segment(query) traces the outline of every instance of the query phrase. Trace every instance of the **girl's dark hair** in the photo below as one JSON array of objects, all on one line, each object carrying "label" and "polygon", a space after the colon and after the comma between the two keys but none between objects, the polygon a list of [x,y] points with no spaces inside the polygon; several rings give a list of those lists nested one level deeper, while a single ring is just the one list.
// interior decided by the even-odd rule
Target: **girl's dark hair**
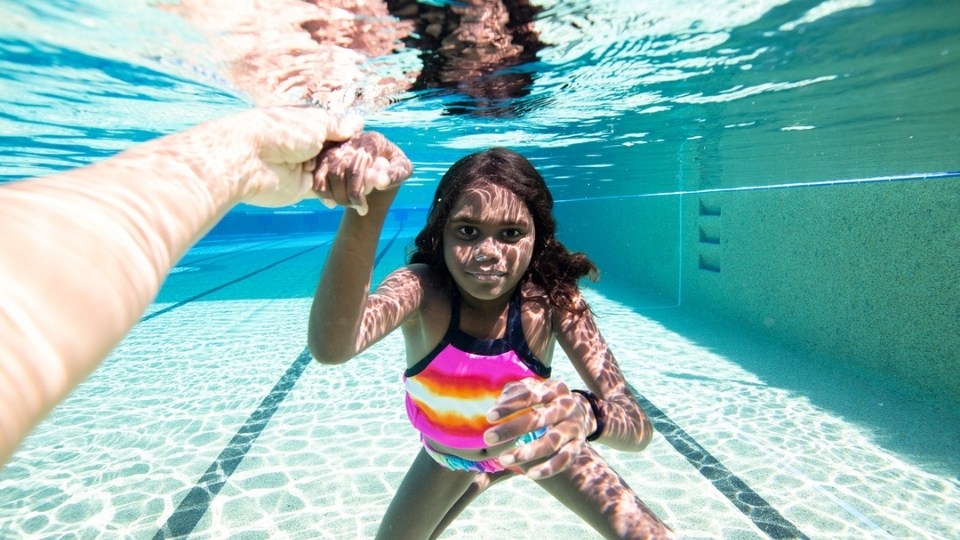
[{"label": "girl's dark hair", "polygon": [[585,275],[596,280],[598,269],[583,253],[570,251],[555,238],[556,224],[552,214],[553,199],[541,175],[525,157],[509,149],[496,147],[462,157],[446,172],[438,185],[424,229],[416,236],[414,249],[408,262],[425,264],[440,275],[450,278],[443,256],[443,240],[444,230],[455,202],[466,187],[479,182],[488,182],[508,189],[524,202],[534,221],[535,237],[532,259],[523,280],[529,280],[542,290],[552,306],[569,311],[580,312],[585,308],[576,306],[573,301],[578,290],[578,280]]}]

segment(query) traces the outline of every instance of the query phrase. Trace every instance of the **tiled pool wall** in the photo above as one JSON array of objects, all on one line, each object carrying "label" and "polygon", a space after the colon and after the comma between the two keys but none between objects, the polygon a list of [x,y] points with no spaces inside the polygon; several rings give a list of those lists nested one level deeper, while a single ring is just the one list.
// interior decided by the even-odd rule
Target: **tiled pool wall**
[{"label": "tiled pool wall", "polygon": [[955,178],[907,180],[709,192],[684,195],[641,197],[560,204],[556,210],[562,239],[569,247],[588,252],[603,272],[603,277],[662,299],[665,306],[679,304],[716,313],[753,333],[769,336],[807,353],[886,375],[918,394],[960,404],[960,279],[956,270],[960,264],[960,179]]}]

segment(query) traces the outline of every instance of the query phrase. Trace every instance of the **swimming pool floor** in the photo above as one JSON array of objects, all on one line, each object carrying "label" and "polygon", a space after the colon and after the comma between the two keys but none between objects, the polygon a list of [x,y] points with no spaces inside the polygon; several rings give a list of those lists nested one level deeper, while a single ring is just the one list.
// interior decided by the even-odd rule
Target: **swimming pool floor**
[{"label": "swimming pool floor", "polygon": [[[397,332],[343,366],[321,366],[305,355],[305,325],[313,291],[330,237],[303,236],[206,239],[183,259],[144,318],[101,367],[39,426],[0,474],[0,538],[372,538],[388,502],[418,449],[418,437],[406,421],[402,400],[402,340]],[[960,416],[942,405],[905,399],[895,386],[819,361],[798,356],[682,308],[651,305],[643,298],[624,300],[605,289],[587,289],[601,329],[659,432],[642,454],[599,449],[656,513],[684,538],[958,538],[960,509]],[[444,538],[594,539],[595,534],[532,483],[518,477],[487,492],[449,528]],[[412,230],[385,233],[375,280],[400,263]],[[554,358],[555,376],[578,383],[563,355]]]}]

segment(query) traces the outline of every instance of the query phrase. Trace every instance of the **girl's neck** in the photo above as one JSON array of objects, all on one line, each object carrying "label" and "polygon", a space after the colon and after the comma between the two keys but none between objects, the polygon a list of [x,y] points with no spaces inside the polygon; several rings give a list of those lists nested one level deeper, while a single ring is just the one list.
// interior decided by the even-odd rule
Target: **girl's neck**
[{"label": "girl's neck", "polygon": [[482,300],[467,296],[463,291],[459,289],[460,303],[460,329],[475,337],[485,339],[495,339],[505,335],[510,302],[515,290],[496,298],[488,300]]}]

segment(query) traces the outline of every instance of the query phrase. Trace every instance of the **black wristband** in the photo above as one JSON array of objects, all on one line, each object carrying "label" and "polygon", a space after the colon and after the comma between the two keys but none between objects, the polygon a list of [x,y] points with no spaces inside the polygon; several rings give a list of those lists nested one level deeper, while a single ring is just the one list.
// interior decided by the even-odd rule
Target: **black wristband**
[{"label": "black wristband", "polygon": [[595,418],[596,428],[594,432],[586,437],[587,441],[591,442],[599,439],[602,434],[605,427],[605,419],[603,409],[599,398],[593,393],[587,390],[573,389],[572,392],[580,394],[586,398],[590,406],[592,412]]}]

